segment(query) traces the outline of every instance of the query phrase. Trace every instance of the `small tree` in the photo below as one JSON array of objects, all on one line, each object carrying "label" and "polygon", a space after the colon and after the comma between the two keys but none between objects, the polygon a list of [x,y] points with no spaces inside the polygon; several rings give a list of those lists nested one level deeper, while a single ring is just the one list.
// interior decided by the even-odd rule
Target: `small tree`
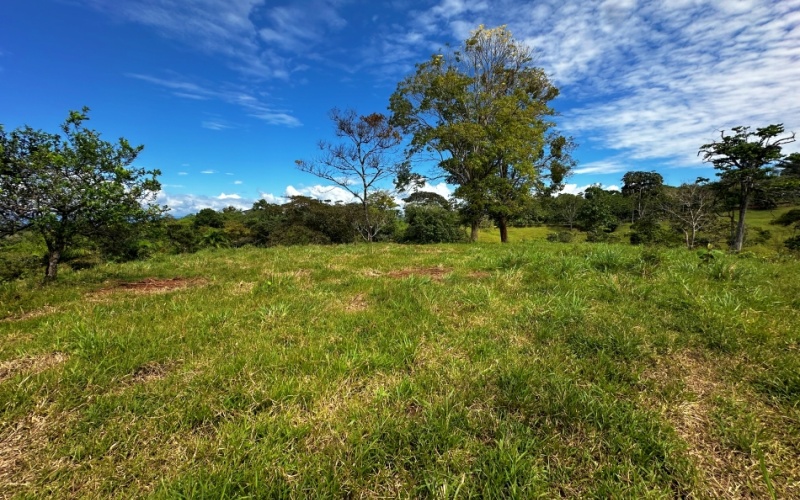
[{"label": "small tree", "polygon": [[360,202],[363,216],[358,225],[359,231],[364,239],[371,242],[380,229],[373,222],[369,208],[369,195],[378,188],[382,181],[395,177],[401,170],[401,164],[397,159],[398,147],[402,140],[402,136],[396,128],[389,124],[387,117],[379,113],[359,116],[354,110],[341,111],[335,108],[329,113],[334,125],[335,136],[343,142],[337,144],[320,141],[319,148],[323,153],[321,157],[313,161],[297,160],[296,164],[299,170],[309,173],[340,186],[350,193]]},{"label": "small tree", "polygon": [[667,194],[661,206],[663,211],[675,228],[679,229],[684,234],[686,246],[690,250],[694,248],[696,237],[699,231],[714,224],[718,217],[715,211],[715,194],[708,186],[697,182],[690,184],[684,184]]},{"label": "small tree", "polygon": [[39,232],[47,245],[46,279],[52,280],[57,277],[58,264],[65,250],[79,237],[97,238],[104,237],[115,231],[122,231],[132,223],[159,216],[164,210],[152,203],[154,195],[161,187],[156,178],[160,171],[130,167],[143,147],[130,145],[123,137],[115,144],[102,140],[98,132],[84,128],[83,122],[88,120],[88,108],[84,107],[82,111],[72,111],[61,127],[62,134],[52,134],[26,126],[15,130],[8,134],[0,128],[0,236],[27,229]]},{"label": "small tree", "polygon": [[604,190],[599,186],[590,186],[584,193],[585,200],[579,210],[577,217],[577,221],[583,230],[596,235],[613,232],[619,224],[618,219],[614,215],[609,204],[609,200],[612,195],[610,192]]},{"label": "small tree", "polygon": [[569,226],[569,229],[572,230],[578,215],[581,207],[585,201],[583,197],[577,194],[565,193],[561,193],[550,202],[550,206],[553,218],[558,221]]},{"label": "small tree", "polygon": [[738,221],[732,247],[736,251],[741,251],[744,241],[746,212],[755,192],[769,177],[774,170],[774,164],[783,158],[782,146],[795,140],[795,134],[781,138],[777,137],[785,132],[782,124],[774,124],[752,131],[746,126],[733,127],[733,135],[727,135],[722,131],[720,140],[701,146],[698,154],[702,154],[704,161],[712,163],[717,170],[721,184],[734,188],[738,196]]}]

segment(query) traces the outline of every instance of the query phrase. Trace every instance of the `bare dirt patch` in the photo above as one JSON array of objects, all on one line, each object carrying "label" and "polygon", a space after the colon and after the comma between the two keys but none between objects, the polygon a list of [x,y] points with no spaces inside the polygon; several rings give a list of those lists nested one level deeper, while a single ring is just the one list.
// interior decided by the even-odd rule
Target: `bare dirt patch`
[{"label": "bare dirt patch", "polygon": [[121,291],[125,291],[144,294],[161,293],[192,287],[201,286],[207,283],[206,279],[198,278],[187,278],[177,277],[175,278],[147,278],[141,281],[129,282],[121,282],[101,289],[94,293],[94,295],[101,295]]},{"label": "bare dirt patch", "polygon": [[68,355],[60,352],[55,352],[36,356],[29,356],[10,360],[0,363],[0,383],[12,377],[19,373],[26,373],[33,374],[41,372],[51,367],[64,362],[68,359]]},{"label": "bare dirt patch", "polygon": [[446,275],[452,272],[452,269],[441,266],[435,266],[437,267],[413,268],[408,268],[389,272],[385,275],[391,278],[401,279],[413,276],[418,277],[428,277],[434,280],[439,281],[443,280]]},{"label": "bare dirt patch", "polygon": [[129,380],[133,383],[144,383],[164,378],[169,372],[172,366],[169,364],[154,362],[150,362],[136,369]]}]

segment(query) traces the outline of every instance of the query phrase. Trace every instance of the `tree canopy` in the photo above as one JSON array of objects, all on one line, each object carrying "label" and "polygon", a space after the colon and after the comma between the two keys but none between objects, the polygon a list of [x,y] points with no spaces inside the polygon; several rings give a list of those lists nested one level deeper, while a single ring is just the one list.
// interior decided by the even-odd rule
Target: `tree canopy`
[{"label": "tree canopy", "polygon": [[[530,49],[515,40],[504,26],[488,30],[481,26],[467,39],[459,50],[434,55],[427,61],[417,65],[416,72],[399,83],[390,100],[393,122],[412,136],[409,155],[432,154],[439,169],[438,175],[457,187],[454,195],[463,200],[464,213],[468,214],[473,228],[473,240],[477,235],[478,220],[486,214],[490,215],[500,227],[502,241],[507,241],[506,226],[511,216],[525,208],[534,190],[548,175],[554,183],[560,183],[572,167],[571,153],[572,141],[554,132],[553,109],[547,104],[558,95],[558,91],[541,68],[534,66]],[[420,174],[406,174],[405,180],[419,179]]]},{"label": "tree canopy", "polygon": [[26,126],[7,133],[0,128],[0,235],[7,235],[26,229],[38,232],[44,239],[48,252],[46,279],[56,279],[59,261],[65,249],[79,236],[97,238],[121,230],[131,223],[159,215],[163,210],[151,202],[160,185],[156,178],[160,171],[130,166],[144,146],[132,146],[124,137],[113,143],[103,140],[98,132],[85,128],[84,123],[88,118],[88,107],[80,111],[71,111],[61,127],[61,133],[49,133]]},{"label": "tree canopy", "polygon": [[759,189],[775,170],[775,164],[783,158],[782,146],[795,141],[795,134],[778,137],[785,132],[783,124],[773,124],[751,131],[750,127],[740,126],[732,128],[732,134],[720,133],[720,140],[701,146],[698,154],[702,156],[704,161],[711,163],[718,172],[721,184],[735,189],[738,196],[738,222],[732,246],[737,251],[741,251],[744,241],[746,211],[757,189]]}]

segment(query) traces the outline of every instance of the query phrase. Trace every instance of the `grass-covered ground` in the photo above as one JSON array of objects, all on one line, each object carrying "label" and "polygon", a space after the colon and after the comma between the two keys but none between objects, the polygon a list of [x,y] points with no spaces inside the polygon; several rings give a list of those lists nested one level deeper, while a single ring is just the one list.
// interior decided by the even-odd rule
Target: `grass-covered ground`
[{"label": "grass-covered ground", "polygon": [[0,496],[56,497],[447,497],[800,497],[800,261],[789,257],[721,256],[703,262],[697,253],[620,245],[528,243],[422,246],[389,245],[222,250],[63,273],[58,283],[43,288],[33,279],[0,286]]}]

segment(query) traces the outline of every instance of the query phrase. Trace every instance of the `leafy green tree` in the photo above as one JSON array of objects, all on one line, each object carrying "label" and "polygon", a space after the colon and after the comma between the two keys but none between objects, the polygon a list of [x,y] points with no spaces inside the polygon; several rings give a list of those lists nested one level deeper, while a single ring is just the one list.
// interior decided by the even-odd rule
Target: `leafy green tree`
[{"label": "leafy green tree", "polygon": [[122,232],[132,223],[158,217],[164,210],[151,202],[160,185],[156,178],[161,172],[131,166],[143,147],[133,146],[123,137],[116,144],[103,140],[98,132],[84,127],[89,109],[84,107],[82,111],[71,111],[61,127],[61,133],[49,133],[26,126],[7,133],[0,127],[0,235],[11,234],[24,229],[30,229],[42,235],[48,250],[45,276],[48,281],[57,278],[58,265],[64,252],[79,237],[96,238]]},{"label": "leafy green tree", "polygon": [[330,117],[334,124],[335,137],[343,142],[337,144],[320,141],[319,148],[322,152],[322,156],[312,161],[299,160],[295,162],[299,170],[336,184],[350,193],[360,202],[362,209],[362,217],[358,224],[358,229],[365,240],[371,242],[380,230],[372,219],[369,207],[369,195],[377,189],[382,181],[396,177],[401,168],[401,163],[395,155],[402,140],[399,130],[390,124],[387,117],[379,113],[359,116],[354,110],[341,111],[334,108],[330,113]]},{"label": "leafy green tree", "polygon": [[553,219],[558,222],[567,226],[572,230],[581,207],[585,200],[582,196],[569,193],[561,193],[551,201],[549,205]]},{"label": "leafy green tree", "polygon": [[752,131],[747,127],[741,126],[732,128],[733,134],[728,135],[722,130],[720,140],[701,146],[698,154],[702,154],[704,161],[712,163],[715,169],[719,170],[720,183],[735,190],[738,200],[738,221],[732,247],[736,251],[741,251],[744,241],[746,212],[755,192],[769,179],[770,175],[775,169],[775,163],[782,159],[782,146],[795,140],[795,133],[785,137],[777,137],[785,132],[782,124],[774,124]]},{"label": "leafy green tree", "polygon": [[[501,241],[507,241],[507,222],[525,208],[533,190],[540,186],[546,170],[554,183],[560,183],[573,164],[569,156],[572,141],[552,132],[554,111],[547,104],[558,95],[558,89],[551,83],[543,70],[533,65],[530,49],[515,40],[505,27],[490,29],[480,26],[464,43],[460,50],[434,55],[426,62],[417,65],[416,72],[399,83],[390,100],[393,122],[412,135],[409,155],[428,153],[436,160],[440,176],[456,187],[455,196],[463,201],[463,215],[467,216],[472,227],[471,239],[476,240],[480,219],[487,213],[495,220],[501,233]],[[420,180],[421,175],[405,172],[400,181]]]},{"label": "leafy green tree", "polygon": [[624,174],[622,178],[623,186],[621,191],[623,195],[632,199],[633,201],[631,213],[631,223],[634,223],[637,218],[642,218],[647,216],[650,203],[658,197],[662,193],[663,177],[656,172],[632,171]]},{"label": "leafy green tree", "polygon": [[800,153],[792,153],[781,160],[777,165],[781,177],[800,178]]},{"label": "leafy green tree", "polygon": [[438,206],[446,210],[451,210],[453,205],[444,197],[436,193],[423,191],[417,191],[412,193],[407,197],[403,199],[407,207],[408,206]]},{"label": "leafy green tree", "polygon": [[604,190],[599,186],[591,186],[585,190],[584,195],[585,201],[581,206],[577,216],[577,220],[582,230],[593,234],[609,233],[613,232],[619,224],[619,220],[612,212],[609,199],[614,194]]},{"label": "leafy green tree", "polygon": [[194,227],[208,227],[218,229],[223,228],[225,220],[222,214],[210,208],[201,209],[194,217],[193,221]]}]

